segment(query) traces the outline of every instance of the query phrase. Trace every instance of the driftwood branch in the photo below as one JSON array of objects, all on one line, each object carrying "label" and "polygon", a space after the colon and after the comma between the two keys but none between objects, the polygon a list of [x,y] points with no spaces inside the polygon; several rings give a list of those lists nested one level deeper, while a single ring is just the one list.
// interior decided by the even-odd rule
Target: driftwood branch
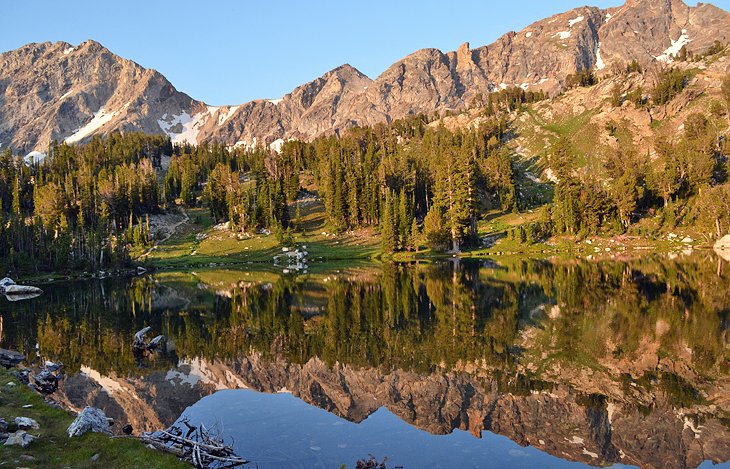
[{"label": "driftwood branch", "polygon": [[[250,462],[236,455],[232,446],[224,443],[222,439],[214,435],[202,425],[196,427],[190,424],[186,419],[167,429],[155,432],[142,434],[141,440],[159,450],[170,453],[200,469],[222,469],[238,467]],[[183,431],[183,425],[188,428]]]}]

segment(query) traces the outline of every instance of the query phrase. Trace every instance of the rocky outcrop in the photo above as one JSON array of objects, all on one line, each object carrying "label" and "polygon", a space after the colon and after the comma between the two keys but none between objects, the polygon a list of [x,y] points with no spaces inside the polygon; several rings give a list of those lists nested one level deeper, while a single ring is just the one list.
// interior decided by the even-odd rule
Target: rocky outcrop
[{"label": "rocky outcrop", "polygon": [[210,107],[176,90],[161,74],[115,55],[93,40],[75,47],[63,42],[28,45],[0,55],[0,145],[41,158],[51,140],[81,142],[93,135],[114,130],[167,134],[177,143],[213,140],[232,145],[278,144],[289,138],[309,139],[324,134],[332,134],[357,125],[371,125],[415,114],[464,109],[475,96],[511,86],[554,92],[561,89],[567,76],[580,70],[595,69],[598,75],[609,72],[612,64],[623,64],[635,59],[646,67],[670,62],[683,46],[700,53],[717,40],[726,43],[730,38],[730,14],[707,3],[689,7],[680,0],[630,0],[622,7],[605,9],[583,7],[539,21],[518,32],[508,32],[492,44],[472,49],[468,43],[447,54],[436,49],[422,49],[397,62],[373,81],[349,65],[343,65],[275,100],[257,100],[237,106]]}]

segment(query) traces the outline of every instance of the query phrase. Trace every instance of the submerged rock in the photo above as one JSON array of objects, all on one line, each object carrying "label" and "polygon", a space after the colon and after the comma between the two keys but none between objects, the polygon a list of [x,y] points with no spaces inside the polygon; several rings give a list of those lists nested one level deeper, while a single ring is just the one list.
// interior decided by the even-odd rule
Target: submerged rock
[{"label": "submerged rock", "polygon": [[68,428],[67,431],[69,437],[80,436],[88,432],[93,432],[111,434],[109,423],[103,411],[97,408],[91,407],[85,407]]}]

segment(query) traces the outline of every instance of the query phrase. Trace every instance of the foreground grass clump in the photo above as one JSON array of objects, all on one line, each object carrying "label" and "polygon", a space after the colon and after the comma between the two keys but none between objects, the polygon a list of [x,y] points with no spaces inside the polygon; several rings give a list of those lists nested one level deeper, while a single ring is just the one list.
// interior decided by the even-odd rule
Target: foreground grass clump
[{"label": "foreground grass clump", "polygon": [[[59,468],[68,467],[78,468],[97,467],[132,468],[188,468],[189,466],[173,457],[148,448],[137,440],[122,438],[113,439],[105,435],[89,433],[81,437],[69,438],[65,431],[75,417],[69,412],[46,405],[42,397],[21,383],[7,371],[0,367],[0,416],[9,422],[20,416],[36,419],[41,429],[28,432],[39,437],[26,448],[11,446],[2,446],[0,453],[0,467],[17,467]],[[8,382],[14,382],[15,386],[7,386]],[[32,405],[32,408],[21,408],[25,405]]]}]

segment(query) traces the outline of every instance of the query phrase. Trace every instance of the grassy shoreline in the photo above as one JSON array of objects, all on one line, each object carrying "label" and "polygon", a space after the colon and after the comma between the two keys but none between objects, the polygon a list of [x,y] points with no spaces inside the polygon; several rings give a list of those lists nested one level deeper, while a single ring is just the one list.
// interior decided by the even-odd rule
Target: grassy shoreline
[{"label": "grassy shoreline", "polygon": [[[521,255],[533,257],[572,256],[591,258],[632,253],[674,253],[694,249],[711,249],[713,245],[698,241],[684,242],[686,237],[698,237],[697,233],[686,231],[669,237],[665,234],[652,237],[635,235],[605,236],[594,236],[582,239],[567,237],[557,237],[545,242],[528,244],[506,238],[506,233],[511,229],[533,222],[536,213],[497,213],[479,223],[479,235],[481,239],[494,239],[491,245],[474,248],[455,254],[423,249],[418,251],[400,252],[388,255],[382,252],[379,234],[371,228],[337,234],[329,232],[322,219],[322,214],[314,211],[305,218],[305,232],[292,233],[289,246],[307,251],[307,269],[320,271],[354,263],[405,262],[428,262],[457,257],[463,259]],[[244,235],[215,225],[206,208],[188,209],[189,220],[181,225],[168,239],[151,249],[140,249],[132,254],[140,265],[150,271],[170,271],[208,268],[252,266],[283,270],[286,266],[276,267],[272,259],[282,253],[283,244],[272,234]],[[59,281],[100,277],[98,272],[73,272],[64,274],[52,273],[19,276],[18,280],[43,284]],[[104,272],[105,276],[137,275],[135,268],[112,272]]]},{"label": "grassy shoreline", "polygon": [[[138,440],[127,438],[112,438],[106,435],[92,433],[70,439],[65,431],[75,417],[71,412],[50,406],[35,392],[21,383],[7,370],[0,368],[0,416],[9,422],[20,416],[36,419],[41,428],[28,432],[39,437],[26,448],[15,446],[4,446],[0,458],[0,465],[52,468],[71,467],[77,468],[98,467],[133,468],[141,467],[152,468],[186,468],[191,467],[169,455],[148,448]],[[28,408],[22,408],[27,405],[33,406]],[[11,381],[14,385],[8,385]]]}]

